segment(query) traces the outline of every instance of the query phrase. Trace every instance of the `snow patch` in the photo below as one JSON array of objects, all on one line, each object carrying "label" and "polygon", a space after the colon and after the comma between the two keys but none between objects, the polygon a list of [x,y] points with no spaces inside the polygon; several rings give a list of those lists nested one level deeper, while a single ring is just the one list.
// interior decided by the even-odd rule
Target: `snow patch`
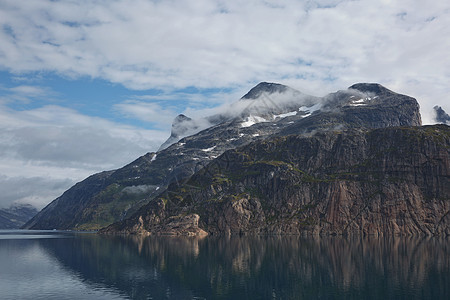
[{"label": "snow patch", "polygon": [[291,112],[290,112],[282,114],[274,115],[273,117],[274,119],[279,118],[283,118],[296,115],[297,113],[297,111],[293,111]]},{"label": "snow patch", "polygon": [[375,96],[374,98],[369,97],[363,98],[356,100],[351,101],[349,104],[351,106],[364,106],[368,104],[367,102],[371,101],[371,100],[376,98],[377,97],[379,96]]},{"label": "snow patch", "polygon": [[248,116],[245,121],[241,123],[241,127],[249,127],[255,124],[263,122],[268,122],[267,120],[261,117],[257,116]]},{"label": "snow patch", "polygon": [[205,149],[200,149],[205,152],[209,152],[213,150],[216,146],[213,146],[213,147]]},{"label": "snow patch", "polygon": [[316,111],[320,110],[322,106],[322,103],[318,102],[320,103],[318,103],[314,105],[309,107],[303,106],[299,108],[299,111],[305,112],[310,114],[309,115]]},{"label": "snow patch", "polygon": [[157,154],[156,154],[152,157],[151,161],[155,161],[157,156]]}]

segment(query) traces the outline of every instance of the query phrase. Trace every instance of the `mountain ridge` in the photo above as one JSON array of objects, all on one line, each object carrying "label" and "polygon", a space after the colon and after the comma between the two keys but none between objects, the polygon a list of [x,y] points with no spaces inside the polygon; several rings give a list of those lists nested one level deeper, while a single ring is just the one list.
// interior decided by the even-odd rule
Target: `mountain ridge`
[{"label": "mountain ridge", "polygon": [[[377,128],[391,126],[419,126],[421,122],[418,103],[415,99],[408,96],[397,94],[378,85],[370,84],[352,85],[353,88],[331,94],[321,98],[306,95],[287,87],[282,89],[279,84],[275,85],[264,83],[261,87],[268,87],[269,92],[265,89],[257,88],[264,91],[263,96],[233,103],[227,112],[209,118],[218,122],[192,135],[183,137],[157,152],[147,153],[126,166],[116,170],[96,174],[77,184],[52,202],[23,227],[35,229],[65,229],[86,230],[99,229],[117,221],[123,220],[133,215],[139,208],[148,203],[173,183],[185,180],[203,168],[226,151],[274,136],[296,135],[311,135],[318,131],[344,130],[354,128]],[[196,121],[185,116],[178,123]],[[287,93],[279,93],[280,89]]]},{"label": "mountain ridge", "polygon": [[23,204],[21,205],[13,205],[8,208],[4,208],[0,209],[0,229],[18,229],[22,226],[34,216],[38,213],[38,210],[32,206],[28,204]]}]

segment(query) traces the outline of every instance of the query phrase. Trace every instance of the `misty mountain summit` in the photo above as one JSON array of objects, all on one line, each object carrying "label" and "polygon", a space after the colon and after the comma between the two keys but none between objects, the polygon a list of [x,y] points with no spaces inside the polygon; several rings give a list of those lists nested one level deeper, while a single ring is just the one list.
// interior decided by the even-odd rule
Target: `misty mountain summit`
[{"label": "misty mountain summit", "polygon": [[322,97],[314,97],[280,84],[263,82],[253,88],[239,100],[212,116],[196,119],[180,115],[174,119],[171,135],[156,153],[148,153],[120,169],[96,174],[77,184],[56,199],[25,225],[25,228],[42,229],[50,228],[84,230],[102,229],[104,233],[179,234],[184,235],[225,234],[344,234],[348,233],[387,234],[449,234],[449,188],[449,127],[444,125],[422,127],[418,103],[414,98],[396,93],[376,83],[361,83]]},{"label": "misty mountain summit", "polygon": [[172,122],[171,130],[171,134],[167,140],[161,145],[158,151],[160,151],[166,148],[172,144],[180,140],[181,138],[195,133],[199,126],[190,118],[183,114],[179,114]]},{"label": "misty mountain summit", "polygon": [[439,106],[434,106],[435,120],[438,124],[439,123],[450,125],[450,116]]},{"label": "misty mountain summit", "polygon": [[261,82],[250,90],[250,91],[241,98],[241,100],[250,99],[257,99],[264,93],[271,94],[275,93],[279,93],[281,94],[286,92],[290,88],[284,85],[276,83]]}]

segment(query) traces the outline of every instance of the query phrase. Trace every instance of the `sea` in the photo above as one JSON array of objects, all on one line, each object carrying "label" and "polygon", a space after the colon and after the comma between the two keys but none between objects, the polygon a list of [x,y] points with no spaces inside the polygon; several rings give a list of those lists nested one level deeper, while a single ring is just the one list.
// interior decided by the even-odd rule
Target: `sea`
[{"label": "sea", "polygon": [[332,299],[450,299],[450,237],[349,237],[249,236],[209,236],[205,238],[160,236],[107,236],[86,232],[56,231],[0,230],[0,299]]}]

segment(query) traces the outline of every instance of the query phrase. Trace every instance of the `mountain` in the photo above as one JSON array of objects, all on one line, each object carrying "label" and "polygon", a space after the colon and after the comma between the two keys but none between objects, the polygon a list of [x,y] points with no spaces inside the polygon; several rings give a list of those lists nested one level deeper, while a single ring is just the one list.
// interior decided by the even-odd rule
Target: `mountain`
[{"label": "mountain", "polygon": [[307,95],[283,85],[267,83],[260,83],[239,100],[220,113],[212,116],[197,120],[184,116],[176,117],[171,136],[160,151],[148,153],[121,169],[96,174],[75,185],[52,202],[27,223],[23,228],[40,229],[65,229],[86,230],[99,229],[120,220],[128,219],[145,204],[150,203],[172,183],[182,182],[205,167],[209,163],[227,151],[270,138],[291,135],[309,136],[319,131],[340,131],[355,128],[381,128],[391,126],[416,126],[421,125],[418,102],[413,98],[395,93],[377,84],[364,83],[354,85],[347,89],[320,98]]},{"label": "mountain", "polygon": [[279,94],[283,94],[287,91],[292,89],[284,85],[276,83],[261,82],[247,93],[240,99],[257,99],[261,97],[264,93],[269,94],[273,94],[277,93]]},{"label": "mountain", "polygon": [[37,209],[30,205],[13,205],[12,207],[0,209],[0,229],[17,229],[24,225],[28,221],[39,212]]},{"label": "mountain", "polygon": [[342,131],[321,131],[309,137],[298,135],[273,137],[235,149],[227,151],[185,182],[172,184],[167,190],[138,211],[132,218],[112,225],[101,232],[106,233],[123,233],[193,235],[220,234],[303,234],[337,235],[356,234],[379,235],[450,235],[450,127],[445,125],[417,127],[395,127],[375,129],[353,129]]},{"label": "mountain", "polygon": [[435,121],[438,123],[442,123],[445,124],[450,125],[450,116],[439,106],[434,106],[435,117]]}]

